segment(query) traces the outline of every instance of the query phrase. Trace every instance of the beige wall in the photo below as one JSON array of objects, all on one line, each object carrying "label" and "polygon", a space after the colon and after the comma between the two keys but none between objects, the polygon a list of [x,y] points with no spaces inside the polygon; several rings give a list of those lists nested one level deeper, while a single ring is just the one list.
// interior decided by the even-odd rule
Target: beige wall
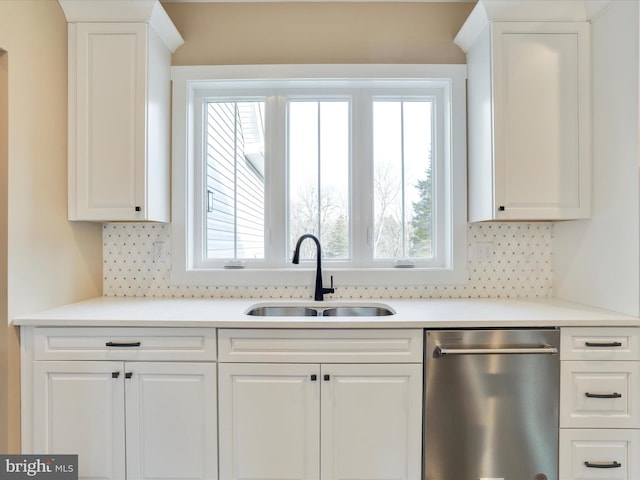
[{"label": "beige wall", "polygon": [[[9,383],[8,338],[7,303],[7,237],[8,233],[7,224],[8,189],[8,100],[8,55],[0,49],[0,392],[7,392]],[[8,432],[8,396],[0,393],[0,432]],[[6,436],[0,438],[0,452],[8,451]]]},{"label": "beige wall", "polygon": [[[18,452],[20,416],[18,332],[6,323],[16,316],[99,295],[102,290],[101,225],[68,222],[66,218],[67,204],[67,47],[66,22],[59,4],[52,0],[1,0],[0,5],[0,49],[7,51],[0,56],[0,277],[0,452]],[[472,8],[472,3],[279,3],[237,3],[201,4],[166,3],[165,7],[186,40],[174,56],[173,64],[366,63],[464,63],[464,55],[451,41]]]},{"label": "beige wall", "polygon": [[465,63],[465,55],[452,41],[473,7],[474,3],[445,2],[441,3],[399,2],[292,3],[167,3],[163,6],[186,41],[173,55],[173,65],[275,64],[366,63]]},{"label": "beige wall", "polygon": [[[8,78],[8,137],[5,143],[9,166],[0,167],[0,183],[8,167],[8,199],[0,202],[0,234],[7,238],[6,255],[0,254],[0,273],[6,268],[5,287],[6,306],[1,304],[0,321],[16,316],[102,294],[102,278],[101,225],[67,222],[67,45],[66,20],[58,3],[52,0],[1,0],[0,5],[0,48],[6,51],[3,64]],[[19,357],[17,333],[4,320],[0,328],[0,451],[19,452]]]}]

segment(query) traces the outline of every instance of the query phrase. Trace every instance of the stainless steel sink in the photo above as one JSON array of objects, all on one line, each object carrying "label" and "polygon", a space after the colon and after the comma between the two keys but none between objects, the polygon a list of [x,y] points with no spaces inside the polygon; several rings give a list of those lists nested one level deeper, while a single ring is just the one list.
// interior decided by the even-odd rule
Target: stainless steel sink
[{"label": "stainless steel sink", "polygon": [[265,316],[269,317],[273,316],[296,317],[318,316],[318,311],[315,309],[302,306],[260,306],[251,308],[251,309],[245,313],[252,316]]},{"label": "stainless steel sink", "polygon": [[394,315],[393,311],[386,307],[376,306],[341,306],[339,307],[332,307],[323,310],[322,315],[325,316],[353,316],[357,317],[368,316],[383,316]]},{"label": "stainless steel sink", "polygon": [[316,306],[300,305],[266,305],[253,305],[246,313],[246,315],[266,317],[305,317],[316,316],[339,317],[348,317],[383,316],[394,315],[395,313],[392,309],[384,305],[320,305]]}]

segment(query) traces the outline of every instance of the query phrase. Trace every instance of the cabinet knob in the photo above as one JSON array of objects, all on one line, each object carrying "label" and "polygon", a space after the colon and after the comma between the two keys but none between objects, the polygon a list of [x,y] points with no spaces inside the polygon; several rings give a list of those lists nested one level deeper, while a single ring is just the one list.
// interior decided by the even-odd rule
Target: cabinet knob
[{"label": "cabinet knob", "polygon": [[498,210],[501,211],[505,211],[505,206],[499,206]]},{"label": "cabinet knob", "polygon": [[119,378],[120,372],[112,372],[112,378],[115,379]]},{"label": "cabinet knob", "polygon": [[317,380],[317,376],[316,374],[312,374],[310,377],[311,382],[312,381],[316,381]]},{"label": "cabinet knob", "polygon": [[135,210],[136,212],[140,212],[141,211],[141,207],[139,206],[135,206]]},{"label": "cabinet knob", "polygon": [[127,379],[131,379],[132,377],[132,372],[126,372],[125,374],[125,378]]},{"label": "cabinet knob", "polygon": [[324,376],[324,381],[329,381],[330,379],[330,375],[326,374]]}]

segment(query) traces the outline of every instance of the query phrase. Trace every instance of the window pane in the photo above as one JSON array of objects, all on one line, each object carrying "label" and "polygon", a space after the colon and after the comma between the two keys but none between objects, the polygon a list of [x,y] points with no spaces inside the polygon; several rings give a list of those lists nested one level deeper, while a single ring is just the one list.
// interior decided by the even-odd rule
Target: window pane
[{"label": "window pane", "polygon": [[264,102],[258,101],[249,102],[210,102],[207,107],[207,138],[206,147],[207,169],[207,194],[206,198],[207,232],[207,259],[264,259]]},{"label": "window pane", "polygon": [[[350,136],[349,127],[350,105],[348,101],[291,101],[289,105],[288,138],[289,164],[289,245],[288,256],[291,256],[296,241],[303,233],[311,233],[319,237],[322,245],[324,258],[333,259],[349,259],[349,180]],[[300,258],[315,258],[315,247],[313,242],[304,242]]]},{"label": "window pane", "polygon": [[392,100],[375,100],[373,106],[374,142],[374,216],[375,220],[374,237],[374,259],[398,259],[407,258],[424,259],[433,258],[433,215],[432,210],[433,188],[431,180],[432,166],[432,103],[428,100],[396,101]]}]

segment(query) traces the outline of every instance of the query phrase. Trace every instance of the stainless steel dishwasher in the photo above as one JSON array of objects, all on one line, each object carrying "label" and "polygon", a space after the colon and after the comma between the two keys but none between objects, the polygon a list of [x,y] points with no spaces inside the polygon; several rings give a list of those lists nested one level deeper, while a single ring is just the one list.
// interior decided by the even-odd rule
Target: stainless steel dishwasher
[{"label": "stainless steel dishwasher", "polygon": [[503,330],[426,330],[424,445],[424,480],[558,480],[559,362],[559,331],[555,329],[507,329]]}]

